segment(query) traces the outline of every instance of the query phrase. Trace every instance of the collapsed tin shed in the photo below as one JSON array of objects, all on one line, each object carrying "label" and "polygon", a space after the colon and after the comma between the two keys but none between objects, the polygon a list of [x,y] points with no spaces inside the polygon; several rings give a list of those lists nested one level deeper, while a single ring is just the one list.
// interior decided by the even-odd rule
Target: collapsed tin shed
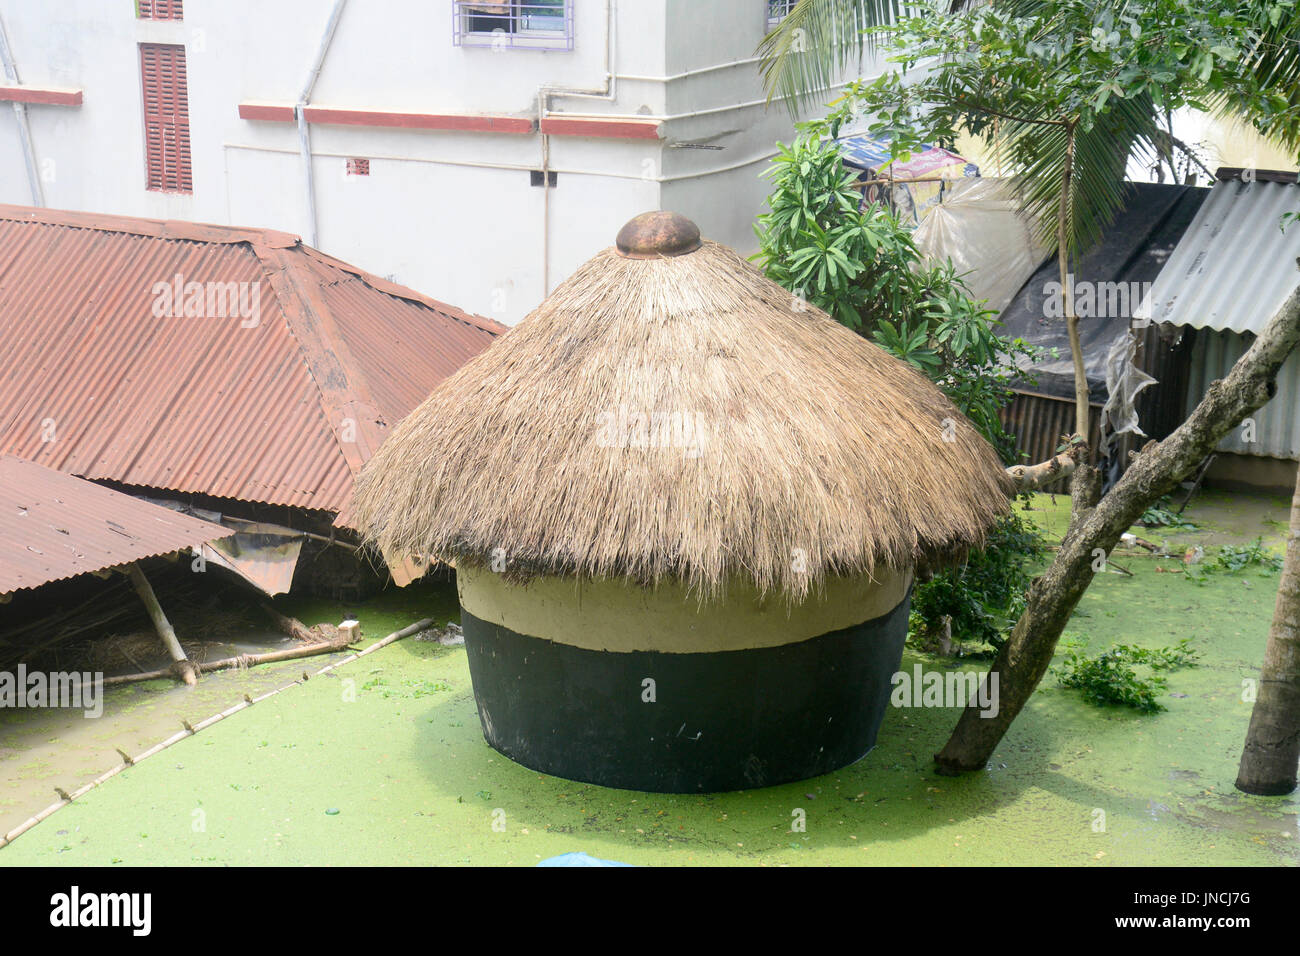
[{"label": "collapsed tin shed", "polygon": [[[212,546],[235,533],[217,524],[184,515],[79,478],[9,455],[0,454],[0,605],[8,604],[18,592],[32,591],[52,583],[92,574],[105,578],[111,569],[125,573],[148,611],[160,638],[174,661],[174,673],[193,684],[198,673],[184,653],[166,615],[139,563],[144,559]],[[9,629],[0,630],[0,656],[5,655]],[[58,633],[41,635],[45,643],[57,640]]]},{"label": "collapsed tin shed", "polygon": [[874,744],[906,633],[910,588],[916,568],[981,542],[989,525],[1008,508],[1008,482],[995,453],[940,391],[918,372],[782,289],[729,249],[701,239],[692,222],[671,213],[647,213],[624,226],[616,243],[587,262],[522,322],[436,389],[386,440],[358,477],[355,511],[360,529],[388,555],[422,555],[455,563],[472,678],[485,738],[493,747],[534,770],[611,786],[658,791],[716,791],[767,785],[825,773],[862,757]]},{"label": "collapsed tin shed", "polygon": [[[314,250],[292,235],[271,230],[0,205],[0,451],[153,498],[178,500],[209,520],[247,519],[231,527],[247,539],[252,525],[263,537],[280,538],[294,557],[305,533],[313,542],[347,540],[353,527],[347,512],[354,476],[391,427],[444,378],[493,341],[506,327],[435,300]],[[284,590],[282,568],[268,578],[247,562],[231,569],[258,580],[266,590]],[[209,547],[212,559],[238,565],[235,550]]]},{"label": "collapsed tin shed", "polygon": [[0,603],[6,603],[15,592],[37,588],[52,582],[132,564],[143,559],[196,548],[235,533],[219,525],[175,513],[105,487],[8,455],[0,455]]},{"label": "collapsed tin shed", "polygon": [[[1170,329],[1134,320],[1139,306],[1210,192],[1194,186],[1132,182],[1126,187],[1123,205],[1098,241],[1075,260],[1071,286],[1091,404],[1089,444],[1105,462],[1105,482],[1116,481],[1129,462],[1128,450],[1150,438],[1163,439],[1181,422],[1189,344]],[[1048,460],[1066,435],[1073,433],[1075,416],[1074,369],[1063,311],[1058,260],[1044,251],[1044,258],[1000,312],[1000,335],[1022,339],[1045,353],[1019,362],[1024,377],[1013,384],[1014,399],[1001,410],[1002,421],[1030,462]]]}]

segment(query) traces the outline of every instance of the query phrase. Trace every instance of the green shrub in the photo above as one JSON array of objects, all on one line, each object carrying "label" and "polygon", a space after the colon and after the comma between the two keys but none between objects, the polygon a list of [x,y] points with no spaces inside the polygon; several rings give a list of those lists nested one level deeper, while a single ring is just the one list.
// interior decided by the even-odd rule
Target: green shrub
[{"label": "green shrub", "polygon": [[[1167,689],[1167,680],[1162,672],[1195,665],[1199,654],[1189,648],[1189,639],[1183,639],[1173,647],[1147,649],[1118,643],[1096,657],[1089,658],[1072,649],[1062,666],[1053,670],[1062,686],[1082,690],[1085,700],[1099,706],[1114,705],[1130,707],[1147,714],[1165,710],[1157,696]],[[1143,668],[1145,673],[1138,673],[1137,667]]]},{"label": "green shrub", "polygon": [[859,210],[862,195],[834,143],[804,133],[793,145],[778,144],[779,154],[766,174],[775,185],[768,199],[770,211],[758,217],[756,231],[761,248],[754,257],[768,277],[926,374],[941,388],[1010,465],[1016,463],[1013,438],[1001,427],[997,411],[1011,400],[1010,382],[1020,375],[1014,359],[1036,353],[1023,340],[998,337],[993,313],[974,300],[951,264],[931,265],[922,256],[909,229],[878,203]]},{"label": "green shrub", "polygon": [[1259,565],[1266,572],[1281,570],[1284,558],[1264,547],[1260,536],[1251,544],[1240,546],[1225,545],[1220,548],[1215,560],[1215,569],[1231,572],[1239,571],[1251,566]]},{"label": "green shrub", "polygon": [[1028,588],[1032,580],[1031,565],[1043,552],[1042,534],[1033,523],[1014,511],[993,528],[985,550],[972,553],[965,563],[938,573],[929,581],[917,584],[912,595],[912,633],[919,635],[933,631],[945,617],[950,617],[953,637],[958,640],[982,643],[998,649],[1025,608]]},{"label": "green shrub", "polygon": [[1193,530],[1196,526],[1175,512],[1171,510],[1171,503],[1168,496],[1164,496],[1157,503],[1146,509],[1139,521],[1143,525],[1150,528],[1159,527],[1167,527],[1178,530]]}]

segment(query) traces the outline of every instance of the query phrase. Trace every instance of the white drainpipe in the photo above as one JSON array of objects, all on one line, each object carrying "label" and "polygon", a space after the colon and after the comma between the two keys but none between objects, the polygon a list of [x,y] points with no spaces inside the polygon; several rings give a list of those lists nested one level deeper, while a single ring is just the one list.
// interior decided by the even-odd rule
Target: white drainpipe
[{"label": "white drainpipe", "polygon": [[601,88],[589,89],[542,86],[538,92],[538,126],[541,142],[541,170],[543,195],[542,248],[542,263],[543,297],[549,295],[550,254],[549,250],[550,216],[549,185],[550,155],[550,136],[542,131],[542,124],[548,113],[550,96],[578,97],[614,101],[616,94],[614,67],[616,60],[616,0],[606,0],[605,37],[605,59],[604,82]]},{"label": "white drainpipe", "polygon": [[[22,145],[29,187],[33,205],[41,208],[45,205],[30,128],[26,104],[15,100],[12,104],[15,115]],[[20,80],[7,38],[3,23],[0,20],[0,56],[7,82],[15,86],[20,85]]]},{"label": "white drainpipe", "polygon": [[347,0],[336,0],[310,71],[296,104],[295,111],[303,168],[308,217],[309,244],[316,248],[319,244],[318,237],[317,218],[309,127],[305,117],[305,109],[309,102]]}]

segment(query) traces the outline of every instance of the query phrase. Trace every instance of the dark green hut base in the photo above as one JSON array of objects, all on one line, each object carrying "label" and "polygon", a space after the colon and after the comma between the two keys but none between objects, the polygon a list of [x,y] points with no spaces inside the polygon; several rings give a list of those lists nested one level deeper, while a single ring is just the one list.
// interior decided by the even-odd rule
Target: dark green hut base
[{"label": "dark green hut base", "polygon": [[616,788],[658,792],[722,792],[768,786],[814,777],[856,762],[874,747],[903,651],[911,593],[892,612],[871,621],[790,645],[713,653],[607,652],[584,649],[523,635],[462,612],[469,665],[484,735],[491,746],[525,767],[560,777]]}]

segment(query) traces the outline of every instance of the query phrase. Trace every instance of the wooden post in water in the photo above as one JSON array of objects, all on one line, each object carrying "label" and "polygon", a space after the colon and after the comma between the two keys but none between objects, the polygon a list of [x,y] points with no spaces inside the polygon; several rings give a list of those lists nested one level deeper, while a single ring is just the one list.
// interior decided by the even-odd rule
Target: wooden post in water
[{"label": "wooden post in water", "polygon": [[144,604],[163,643],[174,662],[173,669],[187,685],[196,685],[198,672],[194,665],[187,658],[170,623],[164,613],[150,584],[137,563],[129,565],[127,573],[136,591]]}]

